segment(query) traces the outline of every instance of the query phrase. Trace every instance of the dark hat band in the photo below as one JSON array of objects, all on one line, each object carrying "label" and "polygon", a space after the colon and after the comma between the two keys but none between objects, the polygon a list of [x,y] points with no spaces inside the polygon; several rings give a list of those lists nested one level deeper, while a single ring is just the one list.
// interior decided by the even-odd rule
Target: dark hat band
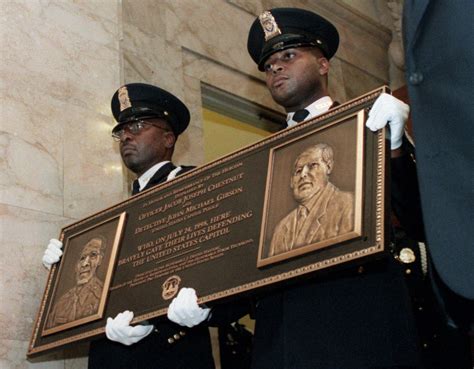
[{"label": "dark hat band", "polygon": [[162,109],[153,108],[145,107],[138,107],[134,106],[126,109],[119,114],[118,119],[118,124],[127,123],[132,120],[150,118],[156,117],[157,118],[165,119],[169,113]]},{"label": "dark hat band", "polygon": [[[147,121],[145,120],[160,118],[159,116],[155,115],[145,116],[141,115],[136,117],[132,116],[126,120],[123,121],[119,123],[112,129],[112,133],[114,133],[121,129],[125,125],[126,125],[139,121]],[[170,130],[174,132],[177,135],[172,129],[171,126],[166,119],[162,118],[170,127]]]},{"label": "dark hat band", "polygon": [[150,114],[147,115],[142,112],[136,115],[130,115],[125,119],[121,119],[119,123],[112,129],[112,133],[116,132],[121,129],[125,125],[134,122],[138,120],[157,119],[161,119],[166,122],[166,124],[170,127],[171,131],[175,134],[176,137],[180,135],[183,131],[177,131],[175,127],[179,126],[175,123],[179,120],[174,115],[169,113],[167,114],[150,111]]},{"label": "dark hat band", "polygon": [[323,53],[325,57],[328,57],[328,49],[326,44],[321,40],[312,36],[301,34],[290,34],[286,33],[273,38],[264,45],[258,64],[258,68],[260,71],[264,71],[264,64],[267,59],[273,54],[277,52],[285,50],[290,48],[309,47],[316,47],[320,49]]}]

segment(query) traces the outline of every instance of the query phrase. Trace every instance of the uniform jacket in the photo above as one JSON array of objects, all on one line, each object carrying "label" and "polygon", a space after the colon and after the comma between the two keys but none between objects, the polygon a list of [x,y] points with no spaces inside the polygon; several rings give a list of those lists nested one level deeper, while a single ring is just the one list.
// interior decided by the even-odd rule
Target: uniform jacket
[{"label": "uniform jacket", "polygon": [[353,194],[341,191],[329,182],[317,198],[311,201],[310,210],[304,220],[299,219],[299,214],[301,205],[292,211],[278,223],[273,235],[270,250],[270,256],[277,255],[291,250],[295,248],[335,237],[338,235],[346,233],[353,229],[353,221],[354,201]]},{"label": "uniform jacket", "polygon": [[[215,367],[212,355],[212,351],[208,327],[203,324],[190,329],[171,322],[165,316],[153,320],[149,323],[155,326],[155,331],[142,340],[130,346],[123,345],[104,338],[91,343],[89,355],[89,369],[200,369],[214,369]],[[168,163],[158,170],[148,183],[144,190],[166,181],[169,173],[176,168],[172,163]],[[179,174],[192,169],[192,167],[183,167]]]}]

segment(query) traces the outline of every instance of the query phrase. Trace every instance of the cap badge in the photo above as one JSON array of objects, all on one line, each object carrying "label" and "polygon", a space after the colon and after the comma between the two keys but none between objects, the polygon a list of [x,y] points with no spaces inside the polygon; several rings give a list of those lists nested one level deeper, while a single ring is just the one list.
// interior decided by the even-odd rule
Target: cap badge
[{"label": "cap badge", "polygon": [[126,86],[122,86],[124,87],[119,88],[118,93],[118,97],[120,104],[120,110],[121,112],[125,110],[126,109],[131,107],[131,103],[129,98],[128,91]]},{"label": "cap badge", "polygon": [[276,36],[281,34],[281,31],[278,26],[273,16],[270,11],[265,11],[259,16],[259,20],[264,32],[265,36],[265,41],[267,41],[271,39]]}]

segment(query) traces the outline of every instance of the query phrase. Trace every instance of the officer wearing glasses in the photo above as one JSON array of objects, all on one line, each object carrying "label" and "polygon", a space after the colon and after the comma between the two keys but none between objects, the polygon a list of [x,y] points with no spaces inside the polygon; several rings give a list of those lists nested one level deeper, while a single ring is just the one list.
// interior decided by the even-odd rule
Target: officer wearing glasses
[{"label": "officer wearing glasses", "polygon": [[178,174],[188,170],[193,167],[177,167],[171,163],[174,147],[178,136],[186,129],[190,119],[189,111],[179,99],[158,87],[139,83],[134,83],[120,87],[112,98],[112,112],[118,123],[112,132],[112,137],[119,142],[121,156],[124,163],[138,177],[133,184],[132,194],[135,194],[174,177]]},{"label": "officer wearing glasses", "polygon": [[[207,324],[198,325],[208,318],[209,310],[198,306],[195,290],[189,288],[182,288],[170,307],[173,314],[180,317],[181,326],[169,320],[154,320],[145,325],[130,326],[134,312],[125,311],[112,318],[108,318],[106,328],[106,338],[91,342],[89,356],[89,369],[131,369],[176,368],[215,369]],[[117,122],[112,132],[112,137],[119,143],[121,156],[124,163],[137,177],[133,183],[132,194],[151,188],[193,168],[194,167],[176,166],[171,162],[177,137],[187,128],[190,118],[189,110],[178,98],[166,91],[155,86],[141,83],[132,83],[120,87],[114,94],[111,105],[113,115]],[[57,240],[51,240],[43,256],[43,263],[48,269],[60,259],[62,243]],[[185,326],[197,326],[189,329]]]}]

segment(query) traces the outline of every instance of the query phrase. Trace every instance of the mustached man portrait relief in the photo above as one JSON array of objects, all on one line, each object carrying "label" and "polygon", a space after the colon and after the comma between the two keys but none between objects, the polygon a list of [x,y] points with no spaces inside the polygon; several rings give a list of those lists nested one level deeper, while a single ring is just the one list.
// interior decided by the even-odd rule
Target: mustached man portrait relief
[{"label": "mustached man portrait relief", "polygon": [[84,246],[77,261],[75,268],[75,286],[70,289],[60,297],[54,305],[47,324],[48,328],[52,328],[94,315],[98,313],[104,283],[97,275],[97,271],[103,261],[105,248],[107,243],[105,237],[101,236],[93,236]]},{"label": "mustached man portrait relief", "polygon": [[304,246],[332,238],[350,232],[354,229],[354,193],[342,191],[329,180],[334,167],[334,153],[332,147],[324,143],[319,143],[308,147],[298,155],[293,165],[290,180],[290,186],[293,197],[298,206],[288,213],[276,226],[272,238],[268,256],[270,257],[282,254]]}]

